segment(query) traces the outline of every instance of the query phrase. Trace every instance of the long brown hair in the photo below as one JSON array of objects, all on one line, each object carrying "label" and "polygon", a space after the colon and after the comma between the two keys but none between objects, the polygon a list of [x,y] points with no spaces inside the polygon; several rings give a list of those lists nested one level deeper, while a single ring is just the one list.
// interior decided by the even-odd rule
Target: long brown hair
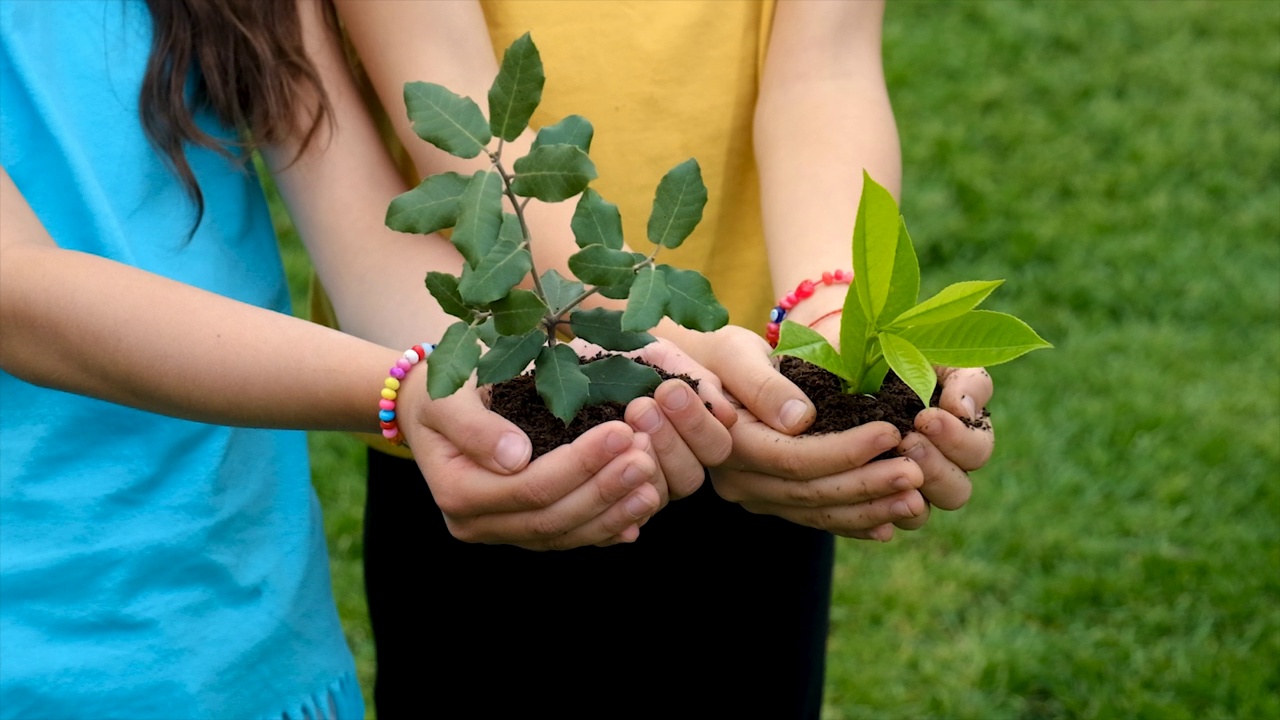
[{"label": "long brown hair", "polygon": [[[197,214],[192,233],[203,215],[204,198],[183,150],[187,143],[215,150],[231,158],[233,147],[243,149],[247,159],[254,150],[303,130],[302,150],[310,144],[333,112],[318,73],[304,52],[298,0],[147,0],[153,23],[153,40],[139,101],[142,124],[148,138],[166,158],[196,206]],[[230,145],[204,132],[195,122],[195,113],[210,110],[220,121],[238,131],[240,140]],[[327,20],[336,27],[336,17],[328,0],[313,0],[324,3]],[[300,107],[304,102],[313,103],[304,122]],[[192,83],[190,104],[186,96],[188,82]]]}]

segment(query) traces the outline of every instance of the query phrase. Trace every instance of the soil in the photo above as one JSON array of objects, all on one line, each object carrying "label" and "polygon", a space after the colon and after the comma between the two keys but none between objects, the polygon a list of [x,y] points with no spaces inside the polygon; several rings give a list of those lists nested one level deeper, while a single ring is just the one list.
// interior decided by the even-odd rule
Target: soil
[{"label": "soil", "polygon": [[[819,367],[794,357],[782,356],[779,369],[781,373],[798,386],[814,402],[817,412],[815,421],[804,434],[819,434],[843,431],[871,421],[886,421],[896,426],[904,435],[913,429],[915,415],[925,408],[914,392],[890,370],[877,395],[843,393],[840,378]],[[625,404],[613,402],[585,406],[568,426],[549,412],[536,390],[533,370],[491,387],[490,409],[514,423],[529,436],[533,446],[532,458],[536,458],[563,444],[568,444],[595,426],[614,420],[624,420]],[[655,367],[664,380],[676,377],[689,383],[696,391],[698,380],[685,375],[672,375]],[[935,390],[930,405],[937,406],[941,388]],[[582,361],[588,363],[608,356],[602,354]],[[984,409],[983,417],[974,426],[988,422]],[[893,457],[896,453],[890,450],[884,457]]]},{"label": "soil", "polygon": [[[536,390],[534,372],[530,371],[491,387],[490,409],[520,427],[529,437],[533,446],[532,458],[536,458],[562,445],[572,443],[576,438],[596,426],[614,420],[624,420],[626,404],[609,402],[583,407],[568,426],[551,413]],[[697,392],[698,380],[686,375],[673,375],[651,365],[665,380],[673,378],[684,380]],[[607,353],[583,359],[584,364],[608,357]]]}]

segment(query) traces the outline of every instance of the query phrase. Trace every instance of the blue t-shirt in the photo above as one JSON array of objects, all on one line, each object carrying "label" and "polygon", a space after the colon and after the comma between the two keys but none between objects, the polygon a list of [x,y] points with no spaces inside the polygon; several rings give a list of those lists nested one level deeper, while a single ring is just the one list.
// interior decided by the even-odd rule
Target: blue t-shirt
[{"label": "blue t-shirt", "polygon": [[[364,708],[332,596],[320,512],[309,478],[304,432],[233,428],[179,420],[32,385],[0,371],[0,717],[175,718],[358,718]],[[213,152],[191,148],[187,155],[205,196],[205,215],[193,237],[194,204],[140,128],[138,94],[151,44],[151,16],[142,0],[6,0],[0,3],[0,161],[60,247],[101,256],[265,308],[289,313],[288,292],[266,204],[253,173]],[[200,117],[201,126],[219,138],[235,137],[210,117]]]}]

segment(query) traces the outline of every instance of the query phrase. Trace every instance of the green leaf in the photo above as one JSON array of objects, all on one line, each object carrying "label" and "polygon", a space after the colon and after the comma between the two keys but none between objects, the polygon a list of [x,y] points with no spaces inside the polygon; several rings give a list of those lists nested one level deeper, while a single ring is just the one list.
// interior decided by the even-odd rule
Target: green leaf
[{"label": "green leaf", "polygon": [[425,279],[425,286],[443,310],[450,315],[469,322],[473,318],[474,312],[463,299],[458,290],[459,278],[443,272],[429,271]]},{"label": "green leaf", "polygon": [[666,284],[664,275],[650,265],[641,268],[635,276],[622,321],[622,330],[630,332],[644,332],[657,325],[663,316],[670,294]]},{"label": "green leaf", "polygon": [[515,173],[512,183],[512,192],[524,197],[533,197],[545,202],[559,202],[581,193],[597,175],[594,164],[586,153],[579,148],[571,145],[545,145],[531,150],[528,155],[516,160],[513,166]]},{"label": "green leaf", "polygon": [[840,351],[845,370],[843,377],[848,378],[853,386],[861,386],[867,371],[867,352],[871,330],[871,326],[866,317],[857,293],[851,290],[846,296],[842,312],[839,335]]},{"label": "green leaf", "polygon": [[594,244],[602,245],[613,250],[621,250],[623,246],[623,233],[620,213],[616,205],[606,200],[593,189],[588,188],[582,195],[577,204],[571,223],[571,228],[578,246],[584,248]]},{"label": "green leaf", "polygon": [[663,381],[661,375],[653,368],[639,364],[623,356],[613,356],[585,364],[581,369],[589,380],[589,403],[594,404],[612,401],[625,404],[636,398],[651,392]]},{"label": "green leaf", "polygon": [[700,167],[695,159],[690,158],[669,171],[659,182],[647,228],[647,236],[651,242],[669,248],[679,247],[701,221],[704,207],[707,201],[707,190],[702,180]]},{"label": "green leaf", "polygon": [[482,153],[492,137],[489,126],[476,103],[469,98],[460,96],[437,84],[420,82],[408,82],[404,89],[404,97],[409,119],[413,122],[413,130],[420,138],[453,155],[463,158],[472,158]]},{"label": "green leaf", "polygon": [[453,171],[427,177],[415,188],[394,198],[388,208],[385,220],[387,227],[400,232],[427,234],[451,227],[457,222],[459,201],[470,179]]},{"label": "green leaf", "polygon": [[568,260],[569,268],[577,278],[587,284],[601,286],[616,286],[626,283],[634,275],[632,255],[628,252],[610,249],[602,245],[591,245],[570,256]]},{"label": "green leaf", "polygon": [[527,31],[509,46],[504,53],[500,69],[488,93],[491,133],[509,142],[517,138],[528,125],[529,120],[540,102],[545,76],[539,53]]},{"label": "green leaf", "polygon": [[580,367],[578,355],[568,346],[560,343],[554,346],[543,346],[535,362],[535,383],[538,393],[542,397],[551,413],[568,425],[589,398],[589,380]]},{"label": "green leaf", "polygon": [[476,267],[495,246],[503,223],[502,196],[502,180],[498,173],[491,171],[478,171],[470,180],[459,202],[459,212],[456,226],[451,236],[451,240],[472,267]]},{"label": "green leaf", "polygon": [[542,274],[540,282],[550,310],[554,314],[558,314],[570,303],[577,299],[585,293],[585,286],[580,282],[568,280],[554,269],[549,269]]},{"label": "green leaf", "polygon": [[483,305],[494,301],[507,295],[532,269],[532,259],[527,249],[519,243],[508,240],[502,240],[490,251],[472,272],[464,272],[458,288],[464,300],[473,305]]},{"label": "green leaf", "polygon": [[494,319],[490,316],[478,325],[473,325],[479,339],[484,345],[490,348],[494,347],[499,337],[494,325]]},{"label": "green leaf", "polygon": [[499,241],[506,241],[510,242],[523,243],[526,239],[518,216],[513,213],[508,212],[504,212],[502,216],[502,220],[498,236]]},{"label": "green leaf", "polygon": [[522,335],[537,327],[548,313],[548,308],[536,294],[527,290],[513,289],[506,297],[495,300],[489,305],[496,331],[503,336]]},{"label": "green leaf", "polygon": [[465,384],[477,366],[481,352],[475,328],[464,322],[456,322],[448,328],[434,350],[428,357],[428,386],[429,394],[432,399],[440,399],[451,395]]},{"label": "green leaf", "polygon": [[1005,281],[970,281],[953,284],[945,288],[934,296],[907,310],[892,320],[889,326],[896,330],[946,321],[959,316],[973,309],[985,299],[992,291]]},{"label": "green leaf", "polygon": [[572,313],[570,319],[571,328],[576,336],[609,350],[624,352],[638,349],[656,340],[653,336],[646,332],[627,332],[622,330],[623,311],[595,308],[586,310],[578,310]]},{"label": "green leaf", "polygon": [[539,130],[532,145],[530,150],[545,145],[563,144],[576,146],[584,152],[589,153],[594,131],[590,121],[578,115],[569,115],[556,124],[545,127]]},{"label": "green leaf", "polygon": [[956,318],[939,323],[909,328],[900,332],[901,337],[912,343],[934,364],[955,367],[988,367],[1006,362],[1036,349],[1052,347],[1023,322],[1015,317],[994,311],[973,310]]},{"label": "green leaf", "polygon": [[694,270],[681,270],[664,264],[656,267],[663,276],[669,292],[669,297],[664,313],[680,325],[698,331],[709,332],[723,327],[728,321],[728,312],[716,299],[709,282],[704,276]]},{"label": "green leaf", "polygon": [[547,339],[545,332],[533,331],[521,336],[504,336],[497,339],[489,352],[479,360],[477,371],[477,380],[479,384],[489,385],[499,383],[517,376],[536,358]]},{"label": "green leaf", "polygon": [[896,252],[894,258],[894,265],[887,298],[881,314],[881,318],[894,318],[915,305],[918,298],[920,279],[918,260],[903,218],[900,217]]},{"label": "green leaf", "polygon": [[838,352],[820,333],[796,322],[784,320],[781,325],[779,341],[772,355],[787,355],[799,358],[824,369],[850,382],[853,380],[846,371]]},{"label": "green leaf", "polygon": [[852,244],[856,292],[867,317],[874,327],[886,303],[895,265],[894,259],[898,245],[898,231],[901,225],[897,205],[888,191],[873,180],[864,172],[864,183],[856,218]]},{"label": "green leaf", "polygon": [[891,333],[880,333],[879,338],[886,363],[921,399],[925,407],[929,407],[931,398],[936,385],[937,377],[932,365],[925,355],[909,341]]}]

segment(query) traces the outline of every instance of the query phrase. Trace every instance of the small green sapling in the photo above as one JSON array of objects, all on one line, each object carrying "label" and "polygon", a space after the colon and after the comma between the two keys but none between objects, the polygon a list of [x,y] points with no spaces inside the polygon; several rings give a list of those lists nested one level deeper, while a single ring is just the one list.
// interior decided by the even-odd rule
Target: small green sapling
[{"label": "small green sapling", "polygon": [[[444,398],[461,388],[475,371],[480,384],[494,384],[513,378],[534,362],[537,390],[554,416],[568,424],[584,405],[607,401],[625,402],[653,390],[662,379],[652,368],[618,355],[582,366],[574,350],[557,339],[566,326],[578,337],[616,353],[637,350],[655,339],[648,331],[665,316],[691,329],[710,331],[725,325],[728,315],[701,274],[654,262],[658,249],[679,247],[699,223],[708,196],[697,161],[690,159],[676,166],[659,181],[646,233],[654,248],[648,254],[625,251],[619,209],[588,186],[597,173],[589,154],[594,129],[586,119],[574,114],[538,132],[529,152],[506,168],[503,145],[522,135],[540,101],[545,78],[539,52],[527,32],[508,47],[488,95],[488,120],[474,101],[433,83],[407,82],[404,93],[408,115],[418,137],[461,159],[487,154],[491,167],[468,176],[452,172],[428,176],[418,187],[392,200],[385,223],[396,231],[425,234],[452,228],[451,240],[466,260],[459,276],[430,271],[424,283],[443,310],[460,320],[448,328],[428,360],[428,388],[431,398]],[[531,237],[524,210],[530,199],[556,203],[580,195],[570,226],[580,250],[569,258],[570,279],[551,269],[538,274],[530,249]],[[627,302],[625,310],[582,309],[583,301],[595,294]]]},{"label": "small green sapling", "polygon": [[920,281],[918,261],[905,225],[891,194],[864,173],[864,183],[852,240],[854,283],[846,298],[841,315],[839,351],[815,330],[784,319],[775,355],[792,355],[822,368],[839,377],[847,392],[876,394],[890,368],[929,406],[936,384],[934,365],[957,367],[983,367],[1001,364],[1036,349],[1052,347],[1024,323],[1009,314],[975,309],[1003,280],[961,282],[948,286],[934,296],[917,304]]}]

